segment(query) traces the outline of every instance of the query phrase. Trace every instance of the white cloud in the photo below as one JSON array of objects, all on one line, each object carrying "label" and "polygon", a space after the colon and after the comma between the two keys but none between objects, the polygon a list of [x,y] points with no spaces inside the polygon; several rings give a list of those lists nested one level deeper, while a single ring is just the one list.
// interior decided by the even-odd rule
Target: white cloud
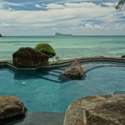
[{"label": "white cloud", "polygon": [[44,2],[42,5],[45,6]]},{"label": "white cloud", "polygon": [[1,0],[0,1],[0,8],[4,8],[4,6],[24,6],[24,5],[19,3],[19,4],[8,2]]},{"label": "white cloud", "polygon": [[77,28],[73,26],[69,28],[75,30]]},{"label": "white cloud", "polygon": [[[82,32],[85,30],[93,29],[93,33],[95,29],[100,31],[100,29],[106,30],[106,28],[115,28],[115,22],[118,21],[125,20],[119,17],[121,17],[125,14],[124,11],[116,11],[114,7],[103,7],[99,5],[95,4],[91,2],[82,2],[80,3],[65,3],[64,5],[60,4],[57,4],[53,3],[45,5],[35,4],[36,7],[40,8],[44,6],[47,7],[48,10],[33,11],[10,10],[5,10],[3,6],[4,4],[0,5],[0,18],[0,26],[7,27],[9,28],[13,24],[20,24],[15,27],[15,29],[20,29],[26,32],[28,30],[34,29],[38,30],[45,30],[45,28],[51,29],[51,31],[58,30],[62,30],[55,27],[64,27],[69,27],[69,30],[74,32],[78,30]],[[99,24],[95,21],[102,22],[104,23],[100,24]],[[87,20],[90,20],[96,23],[91,23]],[[3,24],[1,23],[6,22],[8,23]]]},{"label": "white cloud", "polygon": [[93,25],[92,25],[88,23],[86,25],[85,23],[85,28],[88,29],[93,29]]},{"label": "white cloud", "polygon": [[82,26],[79,27],[82,29],[84,29],[84,27]]},{"label": "white cloud", "polygon": [[83,7],[88,8],[89,7],[93,7],[97,6],[97,5],[91,2],[90,3],[86,2],[82,2],[80,3],[65,3],[65,6],[70,7],[78,7],[76,8]]},{"label": "white cloud", "polygon": [[60,4],[50,3],[52,4],[47,4],[47,7],[45,8],[50,9],[61,9],[65,7],[66,6],[64,6]]},{"label": "white cloud", "polygon": [[4,2],[4,5],[15,6],[25,6],[22,4],[10,3],[11,2]]},{"label": "white cloud", "polygon": [[111,7],[115,7],[117,4],[117,2],[113,3],[109,2],[110,3],[101,3],[104,5]]},{"label": "white cloud", "polygon": [[52,30],[59,30],[59,28],[57,28],[53,27],[53,28],[50,29]]},{"label": "white cloud", "polygon": [[38,8],[42,8],[42,6],[38,4],[33,5]]},{"label": "white cloud", "polygon": [[70,3],[83,2],[94,2],[94,1],[98,2],[102,2],[102,0],[76,0],[78,1],[74,0],[63,0],[56,3],[68,3],[66,2]]},{"label": "white cloud", "polygon": [[[85,29],[104,29],[104,26],[99,25],[95,24],[94,24],[91,22],[85,24]],[[84,29],[82,26],[81,29]]]},{"label": "white cloud", "polygon": [[17,26],[14,22],[13,24],[7,23],[2,23],[1,22],[0,27],[8,27],[13,26]]},{"label": "white cloud", "polygon": [[1,26],[6,26],[4,27],[9,26],[11,25],[8,23],[2,23]]},{"label": "white cloud", "polygon": [[104,29],[104,27],[96,24],[95,23],[94,28],[99,29]]}]

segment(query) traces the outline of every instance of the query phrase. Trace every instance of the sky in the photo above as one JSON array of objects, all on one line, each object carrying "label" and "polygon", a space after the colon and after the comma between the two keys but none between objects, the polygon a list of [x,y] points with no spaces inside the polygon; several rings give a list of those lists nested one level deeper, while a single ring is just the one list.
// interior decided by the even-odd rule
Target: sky
[{"label": "sky", "polygon": [[0,0],[0,33],[4,36],[28,36],[35,35],[33,36],[39,35],[37,36],[48,35],[53,35],[57,32],[66,34],[81,35],[125,35],[125,9],[120,10],[116,10],[115,7],[117,4],[119,0]]}]

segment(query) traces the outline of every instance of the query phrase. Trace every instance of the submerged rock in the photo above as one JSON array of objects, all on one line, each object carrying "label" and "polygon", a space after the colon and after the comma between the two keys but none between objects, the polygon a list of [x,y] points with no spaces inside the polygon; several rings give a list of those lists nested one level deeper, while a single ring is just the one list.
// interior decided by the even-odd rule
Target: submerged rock
[{"label": "submerged rock", "polygon": [[25,48],[23,47],[21,48],[13,54],[13,65],[19,68],[33,68],[43,66],[47,64],[48,60],[48,55],[47,55],[32,48],[28,47]]},{"label": "submerged rock", "polygon": [[[83,68],[78,60],[77,60],[71,64],[72,65],[68,67],[65,71],[60,74],[59,79],[63,81],[69,81],[70,79],[75,80],[79,80],[84,76],[85,72]],[[67,76],[67,80],[66,78]]]},{"label": "submerged rock", "polygon": [[19,98],[11,96],[1,96],[0,99],[0,125],[3,124],[4,124],[10,121],[17,119],[23,118],[25,117],[26,109],[23,104],[23,103]]},{"label": "submerged rock", "polygon": [[65,116],[64,125],[125,125],[125,95],[102,95],[98,96],[99,95],[95,96],[85,97],[77,100],[70,105],[66,112]]}]

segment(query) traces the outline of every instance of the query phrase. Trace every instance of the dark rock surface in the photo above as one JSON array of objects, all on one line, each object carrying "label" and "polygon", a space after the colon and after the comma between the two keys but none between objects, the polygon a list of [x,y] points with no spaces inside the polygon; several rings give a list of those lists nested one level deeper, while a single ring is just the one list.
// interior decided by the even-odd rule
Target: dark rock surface
[{"label": "dark rock surface", "polygon": [[27,111],[26,116],[24,119],[18,120],[5,124],[6,125],[63,125],[65,113],[48,112],[28,112]]},{"label": "dark rock surface", "polygon": [[58,78],[60,80],[64,82],[70,81],[71,79],[61,74],[60,74]]},{"label": "dark rock surface", "polygon": [[85,97],[77,100],[71,104],[68,108],[66,112],[64,121],[64,125],[125,125],[125,95],[102,95],[98,96],[99,95],[95,96]]},{"label": "dark rock surface", "polygon": [[0,125],[1,125],[7,122],[17,119],[23,118],[25,117],[26,109],[23,104],[23,103],[19,98],[11,96],[1,96],[0,99]]},{"label": "dark rock surface", "polygon": [[23,47],[21,48],[13,54],[13,65],[19,68],[33,68],[42,66],[46,65],[48,61],[48,57],[47,55],[40,52],[32,48],[28,47],[24,48]]},{"label": "dark rock surface", "polygon": [[[80,80],[84,76],[85,72],[83,68],[77,59],[75,62],[72,63],[71,66],[68,67],[65,71],[61,73],[59,79],[63,81],[63,76],[64,76],[71,79],[71,80]],[[69,79],[67,79],[67,81],[69,81]],[[66,79],[65,79],[66,80]]]},{"label": "dark rock surface", "polygon": [[125,58],[125,55],[123,55],[122,58]]}]

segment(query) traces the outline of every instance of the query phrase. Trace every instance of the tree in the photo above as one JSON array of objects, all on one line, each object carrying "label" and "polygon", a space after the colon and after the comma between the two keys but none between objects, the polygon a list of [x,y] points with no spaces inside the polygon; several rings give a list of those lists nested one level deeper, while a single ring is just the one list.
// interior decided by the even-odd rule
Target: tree
[{"label": "tree", "polygon": [[0,36],[1,37],[2,37],[1,33]]},{"label": "tree", "polygon": [[116,8],[118,10],[123,8],[125,3],[125,0],[120,0],[117,5]]}]

